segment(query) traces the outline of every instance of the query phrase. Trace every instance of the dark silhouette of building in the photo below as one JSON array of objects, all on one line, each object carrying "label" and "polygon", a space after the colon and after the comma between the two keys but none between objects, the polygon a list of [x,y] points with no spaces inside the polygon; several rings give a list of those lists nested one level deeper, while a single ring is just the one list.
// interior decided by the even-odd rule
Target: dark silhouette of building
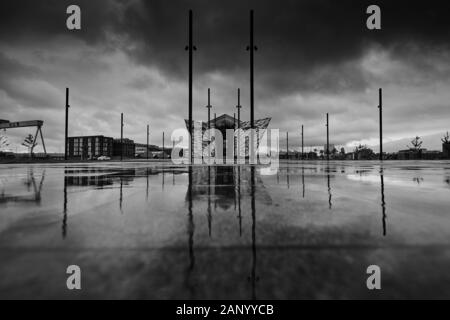
[{"label": "dark silhouette of building", "polygon": [[444,158],[449,159],[450,157],[450,143],[443,143],[442,147],[443,149],[443,154]]},{"label": "dark silhouette of building", "polygon": [[119,156],[123,155],[123,157],[134,158],[135,156],[136,146],[133,140],[125,138],[124,138],[121,143],[121,139],[114,139],[113,144],[113,156]]},{"label": "dark silhouette of building", "polygon": [[68,137],[68,155],[70,158],[89,159],[97,158],[101,156],[106,156],[111,157],[113,152],[113,138],[101,136],[103,135],[98,136],[90,136]]},{"label": "dark silhouette of building", "polygon": [[422,154],[428,150],[424,149],[416,150],[412,149],[408,149],[410,150],[400,150],[398,153],[398,160],[417,160],[422,159]]}]

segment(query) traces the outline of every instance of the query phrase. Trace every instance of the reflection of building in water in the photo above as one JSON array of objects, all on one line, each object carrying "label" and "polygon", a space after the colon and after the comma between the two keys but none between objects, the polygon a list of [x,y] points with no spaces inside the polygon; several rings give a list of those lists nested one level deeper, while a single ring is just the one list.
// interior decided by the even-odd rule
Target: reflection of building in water
[{"label": "reflection of building in water", "polygon": [[[115,184],[120,185],[121,182],[126,185],[135,179],[141,177],[143,178],[151,176],[161,175],[164,173],[164,169],[152,168],[82,168],[67,168],[65,171],[65,175],[67,179],[67,186],[94,186],[98,187],[111,186]],[[173,170],[173,175],[181,175],[185,171],[179,170]]]},{"label": "reflection of building in water", "polygon": [[[194,167],[192,170],[192,197],[193,201],[204,201],[206,198],[213,199],[215,206],[225,210],[229,210],[243,198],[250,197],[251,190],[248,181],[250,181],[251,175],[249,168],[228,166],[209,166],[207,167]],[[271,198],[267,192],[260,178],[255,178],[258,189],[258,200],[265,204],[271,204]]]},{"label": "reflection of building in water", "polygon": [[[246,202],[250,202],[252,227],[251,225],[251,268],[250,273],[246,279],[251,285],[251,298],[256,300],[257,285],[259,278],[257,271],[256,215],[256,186],[259,185],[258,193],[262,194],[263,199],[270,199],[264,189],[262,182],[257,180],[254,166],[245,168],[243,167],[215,167],[211,166],[207,167],[194,167],[190,166],[189,169],[188,185],[186,197],[186,201],[188,205],[188,223],[187,227],[189,258],[189,266],[186,268],[185,281],[186,286],[191,293],[191,299],[195,293],[195,287],[191,277],[195,266],[194,239],[195,226],[194,221],[194,199],[205,201],[204,196],[208,197],[208,204],[212,196],[211,190],[216,190],[216,196],[218,189],[231,187],[232,191],[223,192],[223,196],[227,199],[226,204],[226,208],[230,208],[233,202],[232,197],[238,195],[239,215],[239,223],[240,235],[242,235],[241,228],[241,190],[245,190]],[[266,204],[258,199],[258,203]],[[208,214],[210,211],[208,205]],[[208,229],[211,230],[210,224]]]},{"label": "reflection of building in water", "polygon": [[121,170],[116,172],[106,169],[69,169],[65,171],[67,179],[67,186],[94,186],[98,187],[111,186],[115,183],[120,183],[121,181],[130,182],[136,177],[136,170],[134,169]]}]

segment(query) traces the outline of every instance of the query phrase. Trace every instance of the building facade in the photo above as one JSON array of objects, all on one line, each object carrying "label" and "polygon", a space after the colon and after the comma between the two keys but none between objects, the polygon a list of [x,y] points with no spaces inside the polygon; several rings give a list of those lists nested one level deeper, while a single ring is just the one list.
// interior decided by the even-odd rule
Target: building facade
[{"label": "building facade", "polygon": [[[249,148],[248,135],[251,128],[250,121],[242,121],[238,122],[236,118],[226,114],[224,114],[216,118],[211,119],[209,122],[193,121],[192,125],[193,133],[194,157],[201,157],[203,154],[203,149],[210,144],[207,137],[204,136],[205,131],[209,128],[217,130],[221,132],[223,141],[223,158],[227,157],[226,149],[229,142],[227,139],[227,130],[235,130],[234,143],[235,146],[234,151],[234,157],[238,154],[242,155],[249,156]],[[262,118],[254,121],[254,127],[256,130],[256,141],[258,147],[260,140],[264,135],[272,118]],[[189,129],[189,121],[185,119],[186,128]],[[235,131],[239,128],[242,131]],[[214,155],[215,150],[211,153]],[[237,144],[239,140],[241,143]]]},{"label": "building facade", "polygon": [[106,137],[99,135],[101,136],[90,136],[68,137],[68,156],[71,158],[76,158],[84,160],[93,159],[97,158],[101,156],[106,156],[111,157],[113,150],[113,138]]},{"label": "building facade", "polygon": [[119,157],[122,155],[127,158],[134,158],[136,153],[136,146],[134,141],[130,139],[125,138],[123,139],[114,139],[113,144],[113,156]]}]

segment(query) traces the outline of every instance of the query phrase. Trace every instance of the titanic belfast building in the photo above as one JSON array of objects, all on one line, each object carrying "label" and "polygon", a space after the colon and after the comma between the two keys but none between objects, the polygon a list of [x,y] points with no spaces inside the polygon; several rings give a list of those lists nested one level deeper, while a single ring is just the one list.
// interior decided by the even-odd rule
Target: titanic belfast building
[{"label": "titanic belfast building", "polygon": [[[193,132],[194,154],[201,155],[203,148],[211,142],[204,135],[205,131],[209,129],[215,129],[221,132],[223,139],[223,155],[226,159],[227,134],[227,130],[234,130],[235,134],[235,138],[234,145],[237,146],[237,140],[241,138],[244,142],[248,131],[251,127],[250,121],[238,121],[238,119],[227,114],[224,114],[209,121],[210,122],[197,121],[193,121]],[[255,120],[254,124],[257,134],[257,145],[259,145],[259,139],[264,136],[264,134],[272,118],[262,118],[264,119]],[[240,147],[246,150],[241,150],[241,154],[248,155],[248,143],[242,143]],[[189,129],[189,121],[185,120],[186,127]],[[236,148],[233,154],[237,154]],[[201,127],[201,131],[197,129]],[[240,132],[236,131],[240,129]]]}]

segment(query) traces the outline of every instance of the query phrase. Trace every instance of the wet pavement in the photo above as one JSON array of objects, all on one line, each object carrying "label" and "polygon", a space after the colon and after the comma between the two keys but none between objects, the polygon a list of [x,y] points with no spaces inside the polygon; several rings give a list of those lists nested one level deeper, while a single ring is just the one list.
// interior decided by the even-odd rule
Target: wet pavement
[{"label": "wet pavement", "polygon": [[[450,162],[387,162],[380,166],[379,162],[297,162],[281,163],[279,172],[269,176],[266,168],[246,166],[185,167],[162,163],[129,162],[123,163],[28,165],[0,165],[0,298],[56,298],[67,299],[90,298],[207,299],[349,299],[450,298]],[[66,286],[66,267],[77,264],[82,270],[82,291],[69,291]],[[381,290],[369,291],[366,286],[366,268],[377,264],[381,269]]]}]

